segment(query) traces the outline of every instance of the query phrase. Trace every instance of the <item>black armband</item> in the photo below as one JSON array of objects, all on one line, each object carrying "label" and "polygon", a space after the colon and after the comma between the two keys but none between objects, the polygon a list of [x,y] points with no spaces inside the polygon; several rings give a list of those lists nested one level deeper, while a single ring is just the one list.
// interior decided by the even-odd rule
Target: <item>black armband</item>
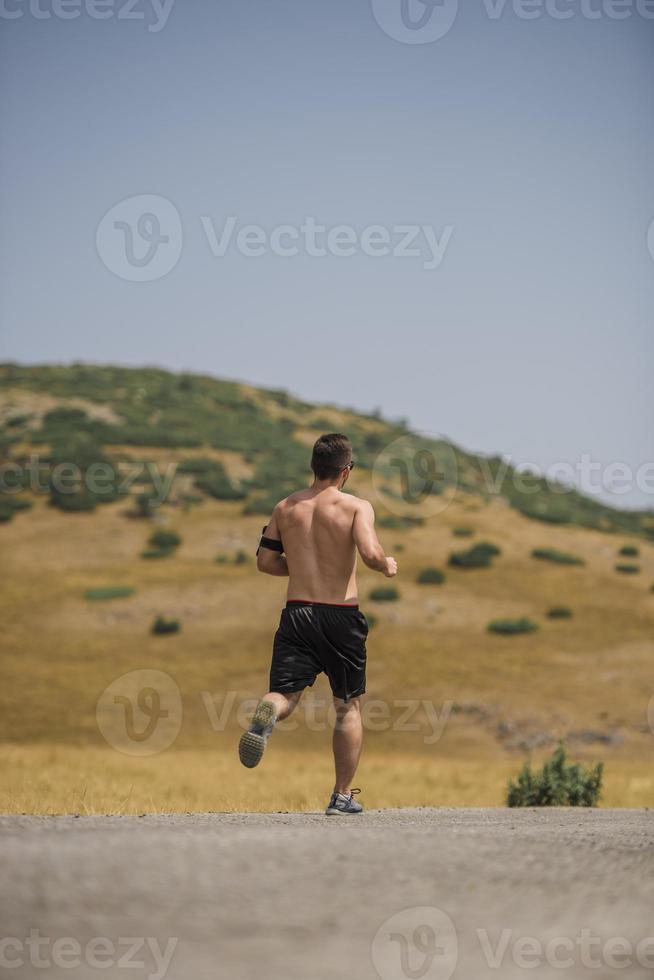
[{"label": "black armband", "polygon": [[[260,539],[259,546],[256,553],[258,555],[261,548],[263,548],[283,554],[284,550],[282,541],[266,537],[264,533]],[[265,532],[267,525],[262,529]]]}]

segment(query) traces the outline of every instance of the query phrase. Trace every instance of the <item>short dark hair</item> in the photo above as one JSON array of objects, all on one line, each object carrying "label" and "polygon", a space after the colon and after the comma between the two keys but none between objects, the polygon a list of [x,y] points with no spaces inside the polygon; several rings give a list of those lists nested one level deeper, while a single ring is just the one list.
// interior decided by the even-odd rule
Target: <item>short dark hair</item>
[{"label": "short dark hair", "polygon": [[314,445],[312,454],[311,465],[312,470],[318,479],[335,479],[351,460],[352,454],[352,447],[349,438],[341,433],[329,433],[321,436]]}]

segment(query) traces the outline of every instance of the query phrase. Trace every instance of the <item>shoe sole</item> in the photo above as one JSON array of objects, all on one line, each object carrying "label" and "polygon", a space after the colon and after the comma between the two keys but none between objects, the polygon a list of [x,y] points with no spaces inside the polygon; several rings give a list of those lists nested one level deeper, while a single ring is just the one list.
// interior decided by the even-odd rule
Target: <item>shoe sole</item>
[{"label": "shoe sole", "polygon": [[[257,766],[263,756],[268,738],[262,735],[248,730],[241,737],[239,743],[239,759],[246,768],[253,768]],[[274,723],[276,716],[273,704],[269,702],[260,702],[257,706],[250,725],[264,728]]]},{"label": "shoe sole", "polygon": [[325,815],[353,816],[360,815],[364,811],[345,811],[334,807],[330,807],[325,810]]}]

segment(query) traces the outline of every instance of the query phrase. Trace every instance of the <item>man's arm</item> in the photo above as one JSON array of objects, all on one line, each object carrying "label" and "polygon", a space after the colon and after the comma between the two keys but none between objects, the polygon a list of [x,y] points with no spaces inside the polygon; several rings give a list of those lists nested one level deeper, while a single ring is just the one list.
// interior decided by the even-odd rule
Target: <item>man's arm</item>
[{"label": "man's arm", "polygon": [[[264,532],[257,554],[257,569],[264,573],[276,576],[289,576],[286,558],[281,552],[281,536],[279,532],[276,513],[276,507],[271,519]],[[267,539],[271,544],[278,542],[278,548],[267,547],[263,539]]]},{"label": "man's arm", "polygon": [[394,577],[397,573],[397,563],[394,558],[386,556],[377,536],[374,525],[375,516],[373,506],[367,500],[359,500],[353,526],[353,533],[356,546],[363,561],[369,568],[381,572],[387,577]]}]

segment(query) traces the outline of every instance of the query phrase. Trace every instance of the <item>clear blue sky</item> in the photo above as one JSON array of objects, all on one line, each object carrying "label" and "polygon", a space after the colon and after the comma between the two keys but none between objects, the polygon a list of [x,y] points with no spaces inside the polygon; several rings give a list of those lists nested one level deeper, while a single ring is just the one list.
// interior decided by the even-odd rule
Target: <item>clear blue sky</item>
[{"label": "clear blue sky", "polygon": [[[133,7],[144,19],[126,19],[126,0],[107,0],[108,19],[94,19],[82,0],[77,18],[35,16],[26,0],[5,0],[3,10],[22,14],[2,21],[1,172],[2,358],[27,362],[86,360],[198,370],[290,390],[304,397],[407,417],[415,427],[447,435],[468,449],[510,454],[514,461],[623,461],[635,468],[654,457],[653,360],[654,259],[647,248],[648,227],[654,218],[654,21],[632,6],[626,19],[613,19],[609,0],[584,0],[601,14],[589,20],[578,0],[557,0],[573,17],[524,19],[509,2],[495,18],[490,0],[462,3],[452,29],[433,43],[404,43],[394,36],[401,0],[371,0],[304,3],[297,0],[176,0],[165,24],[150,0]],[[358,236],[367,226],[429,225],[437,236],[452,228],[442,262],[431,270],[417,257],[351,255],[245,255],[232,245],[222,257],[212,254],[205,228],[209,218],[218,236],[230,214],[242,225],[301,227],[307,216],[326,226],[349,225]],[[120,201],[140,195],[163,196],[180,214],[179,259],[167,275],[145,282],[121,278],[99,257],[95,235],[104,214]],[[652,507],[654,496],[634,489],[615,503]],[[421,0],[408,0],[412,16],[426,11]],[[52,13],[56,0],[39,0],[39,10]]]}]

